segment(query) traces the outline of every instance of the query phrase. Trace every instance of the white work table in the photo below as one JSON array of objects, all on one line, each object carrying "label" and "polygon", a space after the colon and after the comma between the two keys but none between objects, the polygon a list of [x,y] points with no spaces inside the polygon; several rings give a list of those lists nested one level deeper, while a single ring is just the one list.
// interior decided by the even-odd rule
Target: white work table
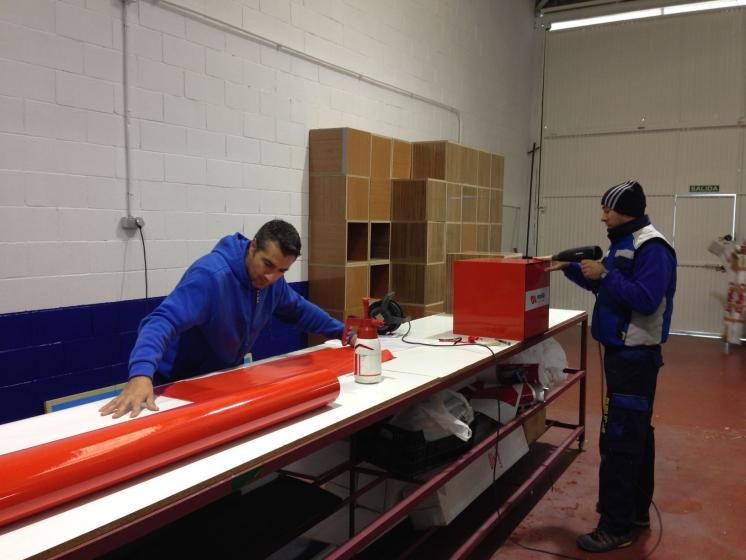
[{"label": "white work table", "polygon": [[[383,364],[383,382],[372,385],[356,384],[351,374],[340,376],[340,396],[330,405],[311,413],[109,488],[0,528],[0,559],[48,558],[72,555],[94,556],[148,532],[227,494],[234,488],[252,479],[261,477],[307,454],[387,416],[399,408],[420,400],[494,360],[509,356],[557,332],[586,321],[585,312],[551,309],[548,332],[524,343],[500,344],[491,347],[496,359],[488,349],[478,346],[457,346],[444,344],[442,348],[404,344],[400,338],[382,338],[382,345],[391,349],[396,359]],[[97,413],[101,401],[0,426],[0,454],[101,427],[113,421],[110,417],[102,418]],[[413,321],[407,339],[437,344],[452,330],[452,316],[438,315]],[[158,401],[162,409],[182,403]]]}]

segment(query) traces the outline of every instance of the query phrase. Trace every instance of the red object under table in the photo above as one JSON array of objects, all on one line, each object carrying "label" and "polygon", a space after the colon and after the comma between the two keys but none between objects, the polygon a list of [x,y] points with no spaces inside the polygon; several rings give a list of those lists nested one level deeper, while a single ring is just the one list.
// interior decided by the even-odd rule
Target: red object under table
[{"label": "red object under table", "polygon": [[[324,349],[270,362],[244,366],[208,377],[186,380],[158,387],[155,394],[193,402],[183,406],[0,456],[0,525],[6,524],[168,464],[329,404],[337,398],[340,388],[337,376],[353,371],[353,352],[351,346],[337,349]],[[383,360],[392,359],[391,352],[384,351]]]}]

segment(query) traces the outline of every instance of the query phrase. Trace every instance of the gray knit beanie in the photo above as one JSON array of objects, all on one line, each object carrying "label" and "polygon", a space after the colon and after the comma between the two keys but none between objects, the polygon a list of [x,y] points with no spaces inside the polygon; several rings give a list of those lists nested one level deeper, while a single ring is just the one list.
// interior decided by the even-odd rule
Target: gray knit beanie
[{"label": "gray knit beanie", "polygon": [[618,213],[634,217],[640,217],[645,214],[646,202],[646,198],[642,187],[636,180],[629,180],[614,186],[607,190],[601,200],[601,205],[612,209]]}]

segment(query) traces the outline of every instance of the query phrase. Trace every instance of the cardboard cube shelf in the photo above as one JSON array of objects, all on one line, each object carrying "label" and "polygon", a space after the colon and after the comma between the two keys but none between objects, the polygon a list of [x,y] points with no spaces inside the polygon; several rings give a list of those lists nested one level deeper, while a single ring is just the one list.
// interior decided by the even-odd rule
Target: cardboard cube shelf
[{"label": "cardboard cube shelf", "polygon": [[404,315],[412,320],[445,312],[444,302],[438,302],[427,305],[421,304],[399,303]]},{"label": "cardboard cube shelf", "polygon": [[390,257],[391,224],[387,222],[371,222],[370,227],[370,260],[388,260]]},{"label": "cardboard cube shelf", "polygon": [[347,242],[346,237],[347,225],[344,220],[327,220],[315,219],[309,221],[308,251],[309,257],[309,263],[329,265],[344,265],[347,261]]},{"label": "cardboard cube shelf", "polygon": [[347,261],[366,261],[369,259],[368,248],[369,230],[367,222],[347,222]]},{"label": "cardboard cube shelf", "polygon": [[389,221],[391,218],[391,196],[392,182],[390,178],[370,178],[370,185],[369,210],[369,217],[371,221]]},{"label": "cardboard cube shelf", "polygon": [[[443,180],[447,179],[446,170],[446,149],[447,145],[455,146],[447,142],[415,142],[412,147],[412,178],[417,179],[424,179],[431,178]],[[453,180],[449,176],[447,180]]]},{"label": "cardboard cube shelf", "polygon": [[463,223],[461,227],[461,251],[468,252],[477,251],[477,239],[476,224],[470,223]]},{"label": "cardboard cube shelf", "polygon": [[391,226],[391,260],[395,261],[415,263],[445,262],[445,222],[393,222]]},{"label": "cardboard cube shelf", "polygon": [[309,282],[309,298],[318,305],[329,311],[334,310],[340,314],[345,307],[345,292],[347,267],[341,266],[333,266],[309,264],[308,268]]},{"label": "cardboard cube shelf", "polygon": [[462,223],[452,223],[448,222],[446,225],[446,254],[461,251],[462,235]]},{"label": "cardboard cube shelf", "polygon": [[371,133],[349,128],[311,130],[309,134],[309,173],[314,174],[321,174],[326,173],[370,177],[371,169]]},{"label": "cardboard cube shelf", "polygon": [[309,205],[309,211],[313,212],[315,217],[324,220],[328,219],[343,220],[367,220],[369,215],[368,205],[369,193],[369,179],[342,175],[332,175],[330,176],[312,176],[309,180],[309,194],[314,203]]},{"label": "cardboard cube shelf", "polygon": [[341,266],[330,266],[309,264],[309,299],[315,303],[339,318],[351,315],[361,316],[362,310],[362,298],[369,294],[369,267],[367,263],[353,265]]},{"label": "cardboard cube shelf", "polygon": [[477,205],[478,201],[477,196],[477,188],[472,186],[462,185],[462,222],[467,223],[475,223],[477,220]]},{"label": "cardboard cube shelf", "polygon": [[462,186],[459,184],[451,183],[447,183],[446,194],[446,222],[462,222]]},{"label": "cardboard cube shelf", "polygon": [[493,224],[502,223],[503,193],[502,189],[491,189],[489,192],[489,222]]},{"label": "cardboard cube shelf", "polygon": [[371,264],[370,269],[370,278],[369,282],[370,290],[370,298],[383,299],[389,291],[390,283],[390,264]]},{"label": "cardboard cube shelf", "polygon": [[489,224],[476,224],[476,250],[479,251],[486,252],[490,250],[489,243]]},{"label": "cardboard cube shelf", "polygon": [[502,156],[446,141],[408,142],[350,128],[336,128],[309,131],[309,298],[339,318],[362,313],[361,298],[366,295],[381,299],[390,291],[397,291],[397,299],[413,318],[444,311],[446,306],[447,254],[479,251],[483,254],[499,251],[501,247],[504,160]]},{"label": "cardboard cube shelf", "polygon": [[391,215],[392,221],[445,221],[446,215],[446,183],[438,180],[430,179],[426,180],[392,180],[392,208]]},{"label": "cardboard cube shelf", "polygon": [[386,138],[372,134],[371,139],[371,159],[370,178],[391,179],[392,159],[392,154],[393,142],[391,138]]},{"label": "cardboard cube shelf", "polygon": [[491,190],[488,188],[476,188],[476,195],[477,203],[476,212],[476,221],[479,223],[489,223],[490,215],[490,198]]},{"label": "cardboard cube shelf", "polygon": [[478,158],[477,179],[476,184],[480,186],[489,187],[491,186],[491,172],[492,154],[480,151],[478,154]]},{"label": "cardboard cube shelf", "polygon": [[391,177],[396,179],[409,178],[411,177],[412,167],[412,144],[408,142],[396,139],[393,139],[392,154],[392,172]]},{"label": "cardboard cube shelf", "polygon": [[489,250],[492,252],[497,252],[501,251],[502,247],[502,224],[498,223],[499,224],[490,224],[490,231],[489,235],[490,239],[489,244]]},{"label": "cardboard cube shelf", "polygon": [[[465,146],[446,141],[429,141],[427,142],[415,142],[412,146],[412,178],[417,179],[433,178],[483,187],[492,187],[499,184],[502,189],[502,158],[495,159],[496,155]],[[493,167],[496,176],[493,181]]]},{"label": "cardboard cube shelf", "polygon": [[446,263],[425,264],[391,263],[391,283],[392,289],[396,294],[398,302],[414,303],[427,305],[443,301],[445,283]]}]

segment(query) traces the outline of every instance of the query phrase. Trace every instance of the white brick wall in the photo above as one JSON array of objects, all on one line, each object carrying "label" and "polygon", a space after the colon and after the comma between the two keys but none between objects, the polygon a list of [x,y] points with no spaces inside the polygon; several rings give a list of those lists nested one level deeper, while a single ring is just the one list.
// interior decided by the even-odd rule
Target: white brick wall
[{"label": "white brick wall", "polygon": [[[352,126],[408,140],[458,138],[457,121],[452,113],[323,67],[248,38],[237,30],[243,29],[357,72],[457,107],[462,113],[462,143],[506,154],[506,203],[524,205],[529,160],[525,157],[536,123],[539,48],[532,15],[533,0],[395,0],[174,0],[234,27],[234,31],[180,13],[163,4],[139,0],[127,7],[132,211],[144,219],[151,296],[168,293],[189,263],[211,248],[219,237],[237,230],[250,236],[270,217],[281,216],[295,224],[307,243],[307,133],[311,127]],[[0,313],[144,297],[143,262],[139,238],[117,228],[125,209],[122,25],[119,0],[28,0],[0,2],[0,263]],[[308,268],[303,260],[290,270],[289,281],[305,280]]]}]

